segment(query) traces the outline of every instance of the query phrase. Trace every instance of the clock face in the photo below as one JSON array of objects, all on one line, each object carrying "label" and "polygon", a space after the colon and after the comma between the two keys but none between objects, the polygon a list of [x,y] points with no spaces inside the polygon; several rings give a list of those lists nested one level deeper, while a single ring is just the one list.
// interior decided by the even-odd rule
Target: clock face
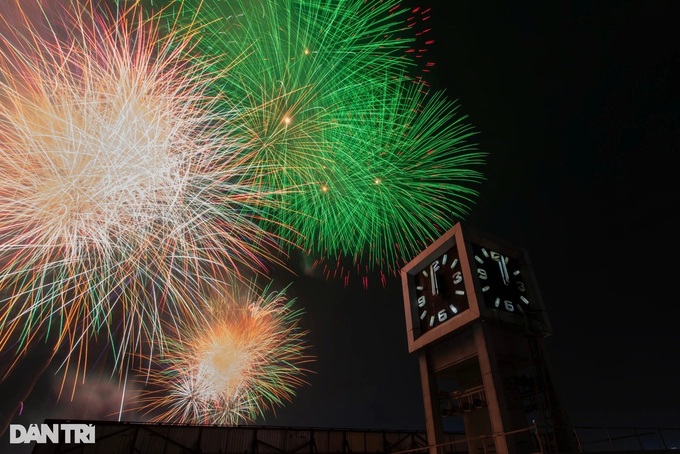
[{"label": "clock face", "polygon": [[414,308],[420,322],[421,334],[430,329],[453,318],[469,307],[463,277],[461,265],[456,247],[454,246],[433,260],[413,277],[415,290]]},{"label": "clock face", "polygon": [[518,315],[522,315],[535,310],[529,297],[524,279],[517,260],[488,248],[473,245],[473,261],[476,266],[476,275],[479,282],[485,305],[493,309]]}]

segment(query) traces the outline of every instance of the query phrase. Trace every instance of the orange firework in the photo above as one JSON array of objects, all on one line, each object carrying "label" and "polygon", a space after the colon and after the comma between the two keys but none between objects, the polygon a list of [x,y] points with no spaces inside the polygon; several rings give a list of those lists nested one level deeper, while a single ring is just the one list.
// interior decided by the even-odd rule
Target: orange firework
[{"label": "orange firework", "polygon": [[251,156],[238,138],[229,136],[226,124],[238,114],[208,90],[216,76],[193,50],[196,30],[170,31],[160,37],[160,16],[144,17],[136,1],[126,11],[112,12],[96,5],[94,0],[70,3],[48,11],[41,0],[4,3],[0,29],[0,350],[15,344],[20,352],[51,325],[57,331],[56,346],[65,345],[85,358],[88,337],[101,334],[117,341],[117,362],[146,339],[157,349],[163,349],[162,321],[194,317],[204,309],[194,296],[204,284],[238,274],[241,267],[261,272],[274,255],[268,253],[271,240],[252,222],[252,217],[268,195],[244,176],[253,174]]},{"label": "orange firework", "polygon": [[205,323],[186,326],[177,335],[149,377],[150,389],[142,399],[147,410],[154,415],[154,421],[165,422],[230,425],[250,421],[290,399],[294,395],[295,389],[305,383],[302,377],[307,371],[301,367],[314,359],[306,354],[305,334],[297,325],[302,312],[292,309],[293,301],[287,300],[283,291],[258,290],[252,285],[244,292],[234,287],[216,289],[207,301],[211,309],[207,315]]}]

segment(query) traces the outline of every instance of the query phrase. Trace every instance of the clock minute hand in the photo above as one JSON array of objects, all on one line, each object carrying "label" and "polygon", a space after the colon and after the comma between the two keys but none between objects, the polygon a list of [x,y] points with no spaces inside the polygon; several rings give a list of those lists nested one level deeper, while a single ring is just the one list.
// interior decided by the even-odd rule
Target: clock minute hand
[{"label": "clock minute hand", "polygon": [[505,261],[505,258],[502,254],[499,259],[499,263],[500,271],[502,276],[503,282],[506,286],[509,285],[510,279],[509,280],[509,275]]}]

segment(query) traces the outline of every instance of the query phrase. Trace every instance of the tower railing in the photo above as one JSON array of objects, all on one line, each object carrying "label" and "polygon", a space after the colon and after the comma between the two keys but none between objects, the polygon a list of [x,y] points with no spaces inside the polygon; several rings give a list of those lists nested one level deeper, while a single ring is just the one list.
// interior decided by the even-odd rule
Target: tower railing
[{"label": "tower railing", "polygon": [[680,452],[680,428],[654,428],[632,427],[576,426],[573,429],[579,452],[584,453],[613,452],[633,452],[637,451],[654,452]]}]

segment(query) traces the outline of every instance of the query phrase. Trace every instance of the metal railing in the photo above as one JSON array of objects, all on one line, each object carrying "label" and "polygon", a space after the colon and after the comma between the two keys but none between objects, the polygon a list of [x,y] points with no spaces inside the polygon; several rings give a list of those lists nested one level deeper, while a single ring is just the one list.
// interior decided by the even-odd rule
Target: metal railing
[{"label": "metal railing", "polygon": [[[654,428],[577,426],[572,428],[577,448],[579,453],[636,452],[680,452],[680,428]],[[421,446],[413,449],[394,451],[390,454],[411,454],[427,452],[431,447],[439,448],[438,453],[466,452],[470,442],[479,441],[478,452],[469,454],[491,454],[495,453],[493,435],[482,435],[475,437],[451,441],[430,446]],[[534,436],[535,448],[530,452],[543,453],[553,452],[547,439],[551,434],[541,431],[539,426],[535,423],[525,428],[504,433],[506,437],[528,432]]]},{"label": "metal railing", "polygon": [[657,428],[621,427],[574,426],[573,431],[579,452],[584,453],[637,451],[655,451],[659,452],[677,450],[680,454],[680,428]]},{"label": "metal railing", "polygon": [[[453,452],[462,452],[455,448],[455,445],[463,444],[463,452],[467,452],[467,447],[477,441],[481,442],[478,447],[478,453],[473,454],[496,454],[495,444],[493,435],[482,435],[464,439],[456,440],[433,445],[424,446],[406,450],[396,451],[392,451],[391,454],[409,454],[426,452],[431,448],[439,448],[438,452],[448,453]],[[528,433],[535,436],[536,449],[531,452],[544,453],[544,447],[539,430],[535,422],[527,427],[503,433],[504,437]]]}]

